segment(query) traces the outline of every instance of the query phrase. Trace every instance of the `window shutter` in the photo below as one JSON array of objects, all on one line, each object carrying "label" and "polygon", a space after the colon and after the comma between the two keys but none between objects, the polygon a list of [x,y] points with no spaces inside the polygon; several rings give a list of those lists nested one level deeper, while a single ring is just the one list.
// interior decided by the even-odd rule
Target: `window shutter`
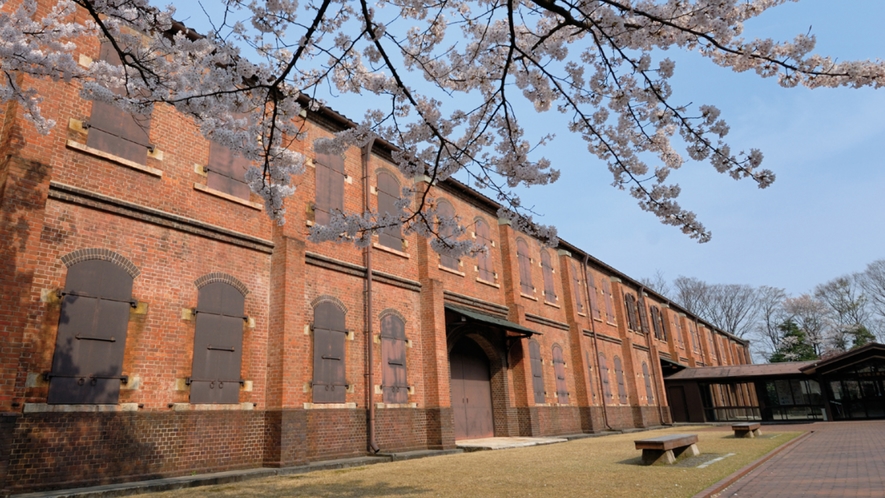
[{"label": "window shutter", "polygon": [[490,282],[494,282],[495,280],[491,254],[492,249],[489,226],[482,219],[477,219],[475,229],[476,227],[477,243],[487,248],[486,251],[477,254],[477,266],[480,279]]},{"label": "window shutter", "polygon": [[316,196],[315,203],[315,223],[326,226],[330,221],[330,214],[335,211],[343,211],[344,187],[344,159],[339,155],[318,154],[315,163],[316,178],[315,183]]},{"label": "window shutter", "polygon": [[593,387],[593,375],[591,357],[588,350],[585,354],[589,376],[588,379],[588,389],[591,393],[592,399],[595,403],[596,399],[596,393]]},{"label": "window shutter", "polygon": [[530,365],[531,364],[532,383],[534,395],[534,400],[536,404],[542,404],[546,402],[541,354],[540,345],[534,340],[529,340]]},{"label": "window shutter", "polygon": [[606,321],[609,323],[615,323],[615,316],[614,309],[613,298],[610,281],[603,277],[602,283],[606,309]]},{"label": "window shutter", "polygon": [[615,355],[614,363],[617,383],[618,384],[619,400],[620,404],[627,404],[627,393],[624,376],[623,368],[621,359]]},{"label": "window shutter", "polygon": [[521,292],[526,295],[533,295],[534,291],[531,275],[531,264],[528,245],[523,239],[517,239],[517,255],[520,274],[520,278]]},{"label": "window shutter", "polygon": [[556,381],[556,388],[557,402],[560,404],[569,404],[569,395],[567,389],[567,383],[565,375],[565,363],[562,350],[560,346],[556,345],[553,348],[553,362]]},{"label": "window shutter", "polygon": [[[447,201],[445,199],[438,201],[437,212],[439,217],[449,219],[454,218],[455,215],[453,206]],[[440,254],[440,264],[444,267],[458,271],[459,263],[458,259],[448,255],[444,255]],[[454,231],[448,228],[438,228],[439,235],[443,237],[450,237]]]},{"label": "window shutter", "polygon": [[612,399],[613,397],[611,390],[610,381],[610,375],[606,360],[604,354],[599,351],[598,356],[599,361],[598,361],[602,376],[603,388],[604,395],[606,399]]},{"label": "window shutter", "polygon": [[112,404],[118,401],[127,333],[133,279],[123,268],[109,261],[89,260],[75,264],[69,268],[64,292],[55,349],[52,362],[50,384],[47,402],[51,404]]},{"label": "window shutter", "polygon": [[581,278],[576,266],[573,262],[571,265],[573,285],[575,298],[576,308],[578,313],[584,313],[584,306],[582,297],[583,289]]},{"label": "window shutter", "polygon": [[[89,128],[86,145],[140,164],[146,164],[147,149],[150,145],[149,133],[150,125],[150,116],[131,114],[109,104],[94,101],[89,121]],[[121,65],[120,59],[110,43],[103,42],[100,49],[100,59],[112,65]],[[115,93],[122,94],[124,89],[114,89]]]},{"label": "window shutter", "polygon": [[[398,213],[395,204],[400,198],[400,185],[394,176],[386,172],[382,171],[377,174],[377,183],[378,215]],[[402,238],[400,226],[393,226],[384,228],[378,232],[380,245],[394,249],[398,251],[402,250]]]},{"label": "window shutter", "polygon": [[210,144],[209,165],[207,169],[207,187],[235,196],[239,198],[248,200],[250,196],[250,190],[245,181],[245,172],[251,164],[242,155],[211,140]]},{"label": "window shutter", "polygon": [[642,368],[645,385],[648,402],[649,406],[650,405],[654,404],[654,393],[652,388],[648,366],[646,362],[642,362]]},{"label": "window shutter", "polygon": [[690,332],[693,351],[697,352],[699,349],[697,328],[693,322],[689,322],[689,330]]},{"label": "window shutter", "polygon": [[649,334],[650,329],[649,327],[647,310],[644,297],[639,297],[635,302],[637,310],[638,324],[643,334]]},{"label": "window shutter", "polygon": [[552,263],[548,251],[542,249],[541,254],[541,262],[545,293],[545,301],[551,303],[555,303],[557,299],[555,288]]},{"label": "window shutter", "polygon": [[395,315],[386,315],[381,322],[382,370],[382,390],[384,403],[408,403],[408,387],[406,375],[405,334],[403,321]]},{"label": "window shutter", "polygon": [[214,282],[199,289],[196,319],[190,393],[190,402],[196,404],[235,404],[239,402],[239,393],[242,357],[245,296],[233,286],[222,282]]},{"label": "window shutter", "polygon": [[595,285],[595,280],[593,274],[589,272],[587,272],[591,308],[594,318],[601,320],[601,312],[598,305],[597,296],[598,291]]},{"label": "window shutter", "polygon": [[636,317],[637,311],[635,299],[633,295],[625,292],[624,297],[628,328],[633,331],[637,331],[639,330]]},{"label": "window shutter", "polygon": [[347,333],[344,320],[344,312],[334,304],[329,302],[323,302],[314,307],[314,373],[312,385],[313,403],[344,403],[347,386],[345,378],[345,341]]}]

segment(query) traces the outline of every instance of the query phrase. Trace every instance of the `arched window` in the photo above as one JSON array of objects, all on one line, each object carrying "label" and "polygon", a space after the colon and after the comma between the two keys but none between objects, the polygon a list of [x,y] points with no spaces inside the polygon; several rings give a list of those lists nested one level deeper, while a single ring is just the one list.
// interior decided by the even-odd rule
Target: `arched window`
[{"label": "arched window", "polygon": [[628,400],[626,387],[623,368],[621,359],[617,356],[615,356],[614,361],[614,365],[617,383],[618,385],[619,400],[620,404],[627,404]]},{"label": "arched window", "polygon": [[615,323],[616,319],[614,311],[614,301],[611,286],[610,279],[603,277],[602,281],[603,291],[605,301],[606,315],[606,319],[607,323]]},{"label": "arched window", "polygon": [[490,238],[490,232],[489,225],[481,219],[477,219],[475,224],[476,236],[476,244],[486,247],[486,251],[477,254],[477,266],[479,278],[488,282],[495,282],[495,275],[491,256],[492,246],[492,242]]},{"label": "arched window", "polygon": [[569,394],[567,390],[567,383],[565,375],[565,361],[564,361],[562,348],[558,345],[554,345],[552,350],[556,389],[557,403],[562,404],[569,404]]},{"label": "arched window", "polygon": [[534,400],[536,404],[542,404],[546,402],[546,394],[544,386],[542,361],[541,356],[540,346],[536,340],[529,340],[529,352],[531,368],[533,392],[534,392]]},{"label": "arched window", "polygon": [[642,362],[642,369],[647,397],[648,403],[649,405],[653,405],[655,401],[654,397],[654,393],[650,377],[649,368],[646,362]]},{"label": "arched window", "polygon": [[534,294],[534,288],[532,284],[531,267],[531,257],[530,259],[528,244],[521,238],[517,240],[517,255],[520,277],[520,285],[521,293],[530,296]]},{"label": "arched window", "polygon": [[118,402],[130,309],[135,303],[132,297],[133,277],[121,266],[107,260],[87,260],[74,264],[69,268],[63,293],[59,324],[51,370],[48,403],[53,404],[113,404]]},{"label": "arched window", "polygon": [[199,288],[194,343],[192,374],[190,380],[190,402],[197,404],[219,403],[224,404],[234,404],[239,402],[239,394],[243,337],[245,296],[232,285],[222,282],[214,282]]},{"label": "arched window", "polygon": [[679,348],[685,349],[685,345],[683,337],[682,319],[679,314],[673,313],[673,321],[675,328],[676,333],[676,337]]},{"label": "arched window", "polygon": [[[442,199],[437,202],[437,213],[439,218],[448,219],[453,219],[455,215],[453,205],[445,199]],[[459,267],[459,263],[458,259],[449,255],[441,254],[440,257],[440,266],[457,271]],[[454,229],[446,227],[439,227],[438,232],[441,237],[451,237]]]},{"label": "arched window", "polygon": [[588,390],[590,391],[592,400],[594,403],[596,400],[596,392],[593,386],[593,369],[591,359],[591,357],[588,350],[585,354],[589,376],[588,381]]},{"label": "arched window", "polygon": [[[397,211],[396,204],[400,199],[400,185],[396,178],[388,172],[384,171],[379,171],[377,175],[377,182],[378,214],[382,216],[386,214],[396,215]],[[398,251],[402,250],[402,244],[401,227],[397,225],[383,228],[379,233],[379,244],[385,247],[389,247]]]},{"label": "arched window", "polygon": [[603,392],[605,399],[613,399],[613,396],[610,385],[610,374],[604,354],[601,350],[598,354],[598,362],[601,373],[602,380],[603,386]]},{"label": "arched window", "polygon": [[382,376],[383,403],[408,403],[408,385],[406,375],[406,353],[405,348],[406,344],[405,327],[403,320],[394,314],[386,314],[381,321]]},{"label": "arched window", "polygon": [[584,292],[581,275],[576,264],[573,261],[571,265],[572,275],[572,283],[574,291],[575,305],[578,313],[584,313],[584,305],[582,296]]},{"label": "arched window", "polygon": [[549,252],[546,250],[541,250],[541,263],[544,285],[544,292],[545,302],[554,303],[558,300],[555,290],[554,275],[554,270]]},{"label": "arched window", "polygon": [[629,293],[625,293],[624,296],[628,330],[629,329],[638,332],[640,329],[638,314],[638,310],[635,296]]},{"label": "arched window", "polygon": [[598,305],[597,296],[599,291],[596,286],[594,277],[592,273],[588,271],[587,273],[590,301],[591,310],[593,318],[600,320],[602,319],[600,310]]},{"label": "arched window", "polygon": [[332,212],[343,211],[344,203],[345,166],[343,157],[339,155],[318,154],[314,162],[315,170],[315,189],[314,222],[320,225],[328,225]]},{"label": "arched window", "polygon": [[331,301],[322,301],[314,307],[313,337],[314,347],[313,357],[314,369],[312,385],[313,403],[344,403],[347,386],[345,375],[345,341],[347,334],[344,311]]},{"label": "arched window", "polygon": [[651,316],[654,333],[656,339],[663,341],[667,340],[666,330],[662,314],[660,310],[657,306],[651,306]]}]

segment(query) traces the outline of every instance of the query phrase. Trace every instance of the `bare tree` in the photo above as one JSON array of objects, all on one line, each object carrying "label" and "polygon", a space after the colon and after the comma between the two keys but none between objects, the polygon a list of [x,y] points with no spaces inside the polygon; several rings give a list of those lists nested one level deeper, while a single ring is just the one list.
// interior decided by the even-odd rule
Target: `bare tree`
[{"label": "bare tree", "polygon": [[828,315],[827,305],[822,301],[808,294],[804,294],[796,298],[788,298],[784,300],[784,309],[788,316],[788,320],[792,320],[806,335],[809,342],[814,348],[815,354],[819,356],[829,350],[828,346],[831,342],[832,327]]},{"label": "bare tree", "polygon": [[885,342],[885,259],[881,259],[868,264],[866,270],[860,274],[859,281],[866,294],[875,325],[875,332],[880,342]]},{"label": "bare tree", "polygon": [[757,318],[755,326],[757,338],[762,339],[756,345],[758,350],[763,357],[768,358],[776,352],[783,338],[783,331],[781,326],[789,317],[783,305],[787,297],[784,289],[767,286],[762,286],[757,289],[758,305],[757,310]]},{"label": "bare tree", "polygon": [[661,270],[657,269],[652,277],[645,277],[640,279],[640,283],[646,287],[669,299],[672,298],[671,295],[672,290],[669,285]]},{"label": "bare tree", "polygon": [[869,335],[867,324],[871,322],[871,315],[866,295],[860,281],[860,274],[853,274],[840,277],[819,285],[815,289],[815,297],[827,305],[833,328],[831,340],[835,349],[843,351],[858,343],[858,333]]},{"label": "bare tree", "polygon": [[675,300],[690,312],[703,318],[722,330],[743,338],[753,330],[758,306],[756,291],[752,286],[740,284],[709,284],[696,278],[680,276],[673,282],[676,289]]}]

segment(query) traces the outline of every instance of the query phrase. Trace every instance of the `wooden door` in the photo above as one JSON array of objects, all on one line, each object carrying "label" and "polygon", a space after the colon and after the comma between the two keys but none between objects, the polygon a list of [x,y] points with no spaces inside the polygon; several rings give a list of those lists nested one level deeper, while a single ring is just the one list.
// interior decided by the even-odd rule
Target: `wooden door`
[{"label": "wooden door", "polygon": [[492,412],[492,407],[489,364],[485,353],[472,341],[468,339],[462,339],[455,347],[450,354],[451,386],[451,398],[454,416],[456,439],[471,439],[489,437],[494,435]]}]

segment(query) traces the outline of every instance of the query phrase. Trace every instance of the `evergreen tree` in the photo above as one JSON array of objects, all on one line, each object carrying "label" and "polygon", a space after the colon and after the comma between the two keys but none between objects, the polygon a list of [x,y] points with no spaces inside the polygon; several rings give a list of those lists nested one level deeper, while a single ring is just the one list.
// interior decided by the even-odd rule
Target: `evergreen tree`
[{"label": "evergreen tree", "polygon": [[792,319],[788,319],[777,327],[783,334],[778,347],[774,354],[768,359],[771,362],[806,361],[819,359],[812,344],[809,342],[808,335]]}]

